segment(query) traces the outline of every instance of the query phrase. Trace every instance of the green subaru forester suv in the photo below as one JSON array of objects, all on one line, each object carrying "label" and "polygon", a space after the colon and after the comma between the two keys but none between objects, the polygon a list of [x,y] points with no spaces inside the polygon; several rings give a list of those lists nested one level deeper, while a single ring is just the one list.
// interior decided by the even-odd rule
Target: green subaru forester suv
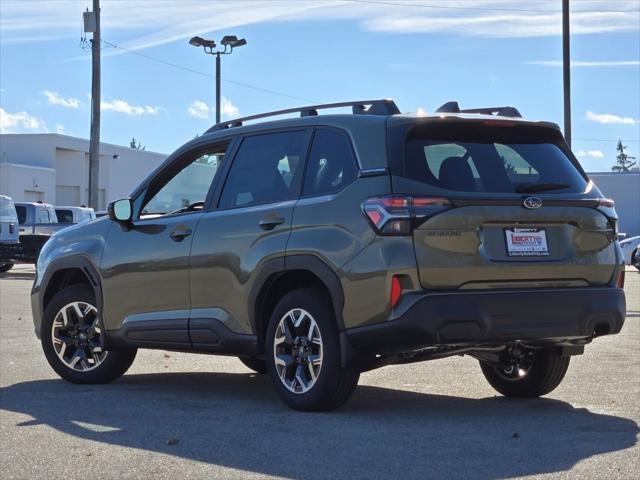
[{"label": "green subaru forester suv", "polygon": [[[391,364],[416,362],[464,354],[476,358],[486,379],[498,392],[511,397],[537,397],[551,392],[563,379],[572,355],[581,354],[593,338],[620,332],[625,318],[624,273],[613,205],[586,176],[554,123],[523,120],[515,107],[461,110],[456,102],[448,102],[432,115],[401,114],[391,99],[310,106],[222,122],[177,150],[130,195],[109,205],[109,216],[60,231],[51,237],[40,254],[32,295],[35,329],[51,367],[63,378],[76,383],[104,383],[123,375],[133,362],[137,347],[236,356],[249,368],[269,375],[282,401],[296,410],[328,410],[342,405],[354,391],[361,372]],[[318,115],[319,110],[348,107],[352,112]],[[284,113],[290,118],[259,122],[255,121]]]}]

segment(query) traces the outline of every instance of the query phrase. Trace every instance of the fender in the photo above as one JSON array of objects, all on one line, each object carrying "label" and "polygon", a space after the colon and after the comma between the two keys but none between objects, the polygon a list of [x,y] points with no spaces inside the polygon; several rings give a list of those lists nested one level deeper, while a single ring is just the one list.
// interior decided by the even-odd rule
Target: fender
[{"label": "fender", "polygon": [[337,275],[329,265],[314,255],[302,254],[298,255],[289,255],[268,260],[261,265],[253,283],[248,299],[248,311],[251,316],[249,320],[255,333],[259,333],[257,322],[259,305],[257,303],[261,292],[281,275],[290,271],[301,270],[310,272],[320,279],[329,292],[338,325],[341,356],[341,363],[343,367],[354,361],[355,354],[347,337],[343,332],[345,328],[343,316],[344,296],[342,286]]},{"label": "fender", "polygon": [[39,282],[39,287],[35,287],[31,295],[37,295],[38,309],[38,317],[34,316],[34,321],[38,320],[36,327],[36,332],[40,338],[40,323],[45,310],[44,300],[45,294],[50,284],[51,280],[56,273],[62,270],[75,268],[81,270],[87,279],[94,292],[97,308],[100,313],[103,309],[103,304],[102,289],[97,267],[93,263],[90,258],[83,254],[76,254],[53,260],[47,267],[42,278]]}]

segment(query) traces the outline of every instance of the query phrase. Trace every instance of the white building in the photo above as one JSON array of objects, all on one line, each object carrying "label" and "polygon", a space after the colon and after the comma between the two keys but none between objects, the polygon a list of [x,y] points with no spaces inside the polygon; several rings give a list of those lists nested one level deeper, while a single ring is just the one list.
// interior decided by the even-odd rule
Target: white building
[{"label": "white building", "polygon": [[640,172],[614,173],[616,172],[595,172],[588,174],[589,176],[605,196],[613,199],[616,203],[615,207],[619,218],[619,232],[626,233],[628,237],[640,235]]},{"label": "white building", "polygon": [[[0,194],[7,195],[17,201],[42,201],[56,205],[77,206],[88,203],[89,153],[89,140],[58,134],[0,134]],[[108,202],[127,196],[149,173],[164,161],[167,155],[125,147],[101,143],[100,148],[99,175],[99,201],[98,210],[105,210]]]}]

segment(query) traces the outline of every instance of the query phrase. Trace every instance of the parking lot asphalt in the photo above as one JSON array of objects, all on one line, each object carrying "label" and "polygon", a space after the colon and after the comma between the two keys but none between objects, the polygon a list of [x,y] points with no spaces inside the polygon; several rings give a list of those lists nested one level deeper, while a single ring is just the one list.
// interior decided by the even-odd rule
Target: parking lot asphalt
[{"label": "parking lot asphalt", "polygon": [[583,356],[573,358],[565,381],[546,398],[527,400],[506,399],[497,395],[485,381],[475,360],[463,357],[385,368],[363,374],[353,399],[339,411],[317,414],[293,412],[280,403],[267,377],[251,373],[235,358],[157,351],[141,351],[127,375],[109,385],[76,386],[59,379],[48,366],[34,333],[28,297],[34,271],[32,266],[18,266],[0,277],[0,470],[4,479],[43,478],[219,478],[372,479],[487,478],[632,479],[640,472],[639,422],[640,418],[640,276],[635,269],[627,269],[627,322],[620,335],[596,339]]}]

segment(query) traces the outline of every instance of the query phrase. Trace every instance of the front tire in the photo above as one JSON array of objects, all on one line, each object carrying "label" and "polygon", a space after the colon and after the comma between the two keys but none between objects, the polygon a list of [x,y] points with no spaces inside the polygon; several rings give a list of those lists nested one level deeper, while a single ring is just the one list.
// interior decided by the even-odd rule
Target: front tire
[{"label": "front tire", "polygon": [[291,408],[303,411],[326,411],[335,409],[344,404],[355,390],[359,377],[359,371],[341,366],[339,336],[336,320],[328,299],[317,290],[306,288],[292,291],[284,296],[273,311],[268,327],[265,343],[265,356],[269,374],[281,400]]},{"label": "front tire", "polygon": [[1,264],[0,265],[0,273],[5,273],[12,269],[14,265],[13,263],[3,263]]},{"label": "front tire", "polygon": [[136,354],[136,349],[129,349],[109,351],[103,350],[103,335],[102,325],[92,289],[84,285],[72,285],[57,293],[47,305],[42,319],[41,342],[48,363],[59,376],[68,381],[80,384],[97,384],[110,382],[124,374],[132,364]]},{"label": "front tire", "polygon": [[525,365],[497,366],[480,361],[480,364],[483,374],[492,387],[501,394],[508,397],[533,398],[545,395],[551,392],[560,384],[566,373],[569,365],[570,357],[561,355],[560,349],[556,348],[531,349],[532,355]]}]

